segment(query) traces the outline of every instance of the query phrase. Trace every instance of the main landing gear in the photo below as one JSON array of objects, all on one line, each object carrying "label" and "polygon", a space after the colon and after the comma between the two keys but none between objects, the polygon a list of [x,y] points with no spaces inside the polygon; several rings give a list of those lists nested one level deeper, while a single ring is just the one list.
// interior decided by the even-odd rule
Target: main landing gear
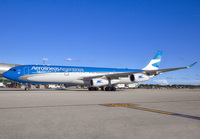
[{"label": "main landing gear", "polygon": [[[116,88],[114,87],[101,87],[101,90],[104,91],[116,91]],[[98,91],[100,89],[97,87],[89,87],[88,90],[91,91]]]},{"label": "main landing gear", "polygon": [[91,91],[98,91],[100,89],[97,87],[89,87],[88,90]]},{"label": "main landing gear", "polygon": [[106,86],[105,91],[116,91],[116,88],[114,87],[107,87]]}]

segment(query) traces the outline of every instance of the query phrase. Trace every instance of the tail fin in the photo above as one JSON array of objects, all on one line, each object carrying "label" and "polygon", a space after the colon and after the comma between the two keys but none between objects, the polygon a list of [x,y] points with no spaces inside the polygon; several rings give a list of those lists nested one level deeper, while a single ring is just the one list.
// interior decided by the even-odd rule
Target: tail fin
[{"label": "tail fin", "polygon": [[163,51],[157,51],[156,55],[152,58],[148,65],[144,68],[142,69],[145,70],[156,70],[160,67],[159,66],[161,59]]}]

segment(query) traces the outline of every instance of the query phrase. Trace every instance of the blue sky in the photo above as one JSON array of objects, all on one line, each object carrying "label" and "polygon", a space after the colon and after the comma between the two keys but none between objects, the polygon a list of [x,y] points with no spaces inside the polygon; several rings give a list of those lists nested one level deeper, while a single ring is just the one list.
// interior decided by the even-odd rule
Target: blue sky
[{"label": "blue sky", "polygon": [[[0,0],[0,25],[1,29],[0,34],[0,63],[37,64],[42,64],[42,58],[48,58],[47,64],[56,65],[88,66],[93,67],[104,67],[141,68],[145,67],[158,50],[164,51],[160,68],[167,68],[187,66],[194,62],[199,62],[196,66],[190,69],[171,72],[160,75],[145,83],[192,84],[200,84],[200,58],[199,54],[200,50],[200,1],[196,0],[189,1],[185,0],[97,0],[22,0],[18,1],[14,0]],[[64,60],[70,58],[72,62]]]}]

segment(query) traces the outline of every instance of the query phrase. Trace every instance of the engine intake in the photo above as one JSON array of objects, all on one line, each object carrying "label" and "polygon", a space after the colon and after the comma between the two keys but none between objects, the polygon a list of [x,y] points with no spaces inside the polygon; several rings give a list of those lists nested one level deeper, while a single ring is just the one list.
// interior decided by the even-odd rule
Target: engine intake
[{"label": "engine intake", "polygon": [[133,83],[135,81],[135,77],[132,73],[132,75],[130,75],[130,79]]}]

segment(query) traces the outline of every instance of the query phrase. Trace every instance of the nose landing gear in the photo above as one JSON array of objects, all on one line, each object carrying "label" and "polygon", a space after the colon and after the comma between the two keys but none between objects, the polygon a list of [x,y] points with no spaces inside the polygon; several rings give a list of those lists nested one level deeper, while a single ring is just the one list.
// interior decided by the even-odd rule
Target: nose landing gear
[{"label": "nose landing gear", "polygon": [[31,89],[31,85],[29,84],[25,84],[25,91],[29,91]]}]

